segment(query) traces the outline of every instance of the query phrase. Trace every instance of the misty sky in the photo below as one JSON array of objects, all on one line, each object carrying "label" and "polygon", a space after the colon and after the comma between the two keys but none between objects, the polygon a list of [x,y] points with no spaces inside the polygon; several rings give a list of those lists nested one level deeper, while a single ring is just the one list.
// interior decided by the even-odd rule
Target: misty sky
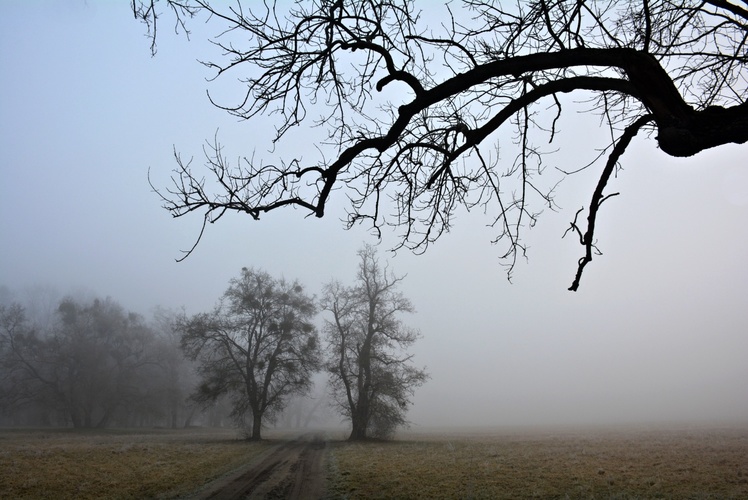
[{"label": "misty sky", "polygon": [[[379,250],[397,274],[408,274],[403,289],[418,311],[406,321],[424,335],[414,348],[417,364],[427,366],[433,378],[417,392],[410,418],[417,426],[681,421],[748,418],[748,146],[728,146],[687,159],[673,159],[657,151],[655,143],[640,137],[623,159],[623,170],[609,188],[622,194],[606,202],[599,216],[597,238],[604,254],[587,266],[579,293],[567,292],[583,249],[571,238],[560,239],[576,210],[590,201],[595,171],[566,179],[558,189],[559,213],[547,212],[528,236],[529,262],[519,262],[510,285],[498,260],[501,249],[489,243],[495,236],[482,212],[458,214],[455,227],[423,255],[386,252],[399,241],[386,232]],[[333,277],[350,284],[357,268],[356,250],[365,242],[377,243],[365,228],[343,230],[344,197],[335,198],[322,221],[292,210],[268,214],[259,222],[233,214],[208,229],[198,249],[183,263],[174,262],[193,242],[200,229],[200,216],[172,220],[148,185],[148,168],[155,185],[166,186],[173,166],[173,147],[200,166],[204,141],[218,132],[230,158],[250,155],[276,161],[287,154],[316,156],[313,141],[303,129],[294,136],[299,151],[269,150],[268,122],[240,122],[210,105],[206,88],[227,99],[239,89],[231,79],[213,85],[205,80],[212,74],[196,61],[216,56],[197,25],[191,42],[163,23],[156,58],[151,58],[144,26],[134,21],[127,2],[60,0],[0,3],[0,284],[20,294],[32,287],[50,287],[62,294],[81,293],[115,299],[126,308],[147,315],[153,307],[184,308],[191,314],[209,309],[244,265],[300,280],[314,294]],[[562,123],[562,151],[549,163],[571,171],[592,159],[589,138],[599,133],[598,118],[570,112]]]}]

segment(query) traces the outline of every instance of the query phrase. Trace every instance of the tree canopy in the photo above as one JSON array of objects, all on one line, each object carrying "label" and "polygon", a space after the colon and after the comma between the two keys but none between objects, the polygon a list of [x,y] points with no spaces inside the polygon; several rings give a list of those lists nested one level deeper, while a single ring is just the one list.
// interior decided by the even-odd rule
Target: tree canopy
[{"label": "tree canopy", "polygon": [[[554,209],[554,184],[541,175],[547,164],[545,146],[554,140],[564,108],[563,94],[583,95],[609,135],[596,160],[586,165],[570,165],[563,173],[597,168],[597,181],[584,208],[574,215],[567,232],[577,237],[583,249],[569,290],[577,290],[585,267],[597,252],[595,233],[601,205],[615,194],[608,185],[632,140],[640,133],[655,140],[663,154],[688,157],[707,149],[748,140],[748,104],[746,100],[748,3],[735,0],[674,1],[666,0],[541,0],[514,2],[475,0],[448,3],[439,22],[420,12],[434,3],[409,0],[316,0],[287,6],[284,2],[213,4],[205,0],[132,0],[133,14],[146,24],[154,52],[160,9],[170,13],[177,29],[189,29],[189,17],[205,15],[217,33],[211,41],[222,51],[215,61],[204,61],[217,78],[236,77],[244,88],[233,104],[213,102],[234,116],[251,121],[264,114],[277,120],[276,142],[282,142],[291,129],[302,126],[322,126],[327,136],[317,163],[286,157],[270,163],[246,159],[231,165],[217,139],[206,147],[205,169],[195,170],[177,154],[173,187],[158,190],[167,208],[175,217],[201,211],[205,223],[218,221],[228,210],[245,213],[258,220],[263,213],[292,205],[322,218],[332,196],[348,197],[347,227],[368,222],[376,233],[389,224],[400,231],[400,246],[422,252],[450,228],[458,208],[480,208],[490,215],[510,274],[518,258],[526,253],[522,235],[544,209]],[[506,129],[513,132],[513,153],[499,152],[499,134]]]},{"label": "tree canopy", "polygon": [[316,313],[316,307],[312,298],[307,296],[299,283],[273,279],[268,273],[243,267],[240,277],[232,279],[222,299],[213,312],[198,314],[180,321],[177,328],[182,334],[181,341],[184,351],[191,359],[200,361],[199,371],[202,380],[195,397],[199,401],[212,403],[221,395],[230,395],[233,405],[233,415],[242,426],[247,416],[251,422],[248,438],[260,441],[263,421],[276,415],[285,407],[290,396],[307,392],[311,386],[311,377],[320,365],[320,351],[316,330],[311,321]]}]

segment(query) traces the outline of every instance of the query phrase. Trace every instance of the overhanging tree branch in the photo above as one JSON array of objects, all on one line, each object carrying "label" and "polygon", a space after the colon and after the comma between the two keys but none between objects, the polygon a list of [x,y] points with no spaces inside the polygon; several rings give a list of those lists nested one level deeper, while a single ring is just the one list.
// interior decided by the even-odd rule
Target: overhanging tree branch
[{"label": "overhanging tree branch", "polygon": [[[321,110],[328,140],[320,146],[330,159],[304,164],[292,157],[270,164],[244,159],[231,166],[225,159],[217,139],[205,150],[208,179],[196,175],[178,156],[172,188],[158,193],[175,218],[197,211],[204,213],[203,228],[229,211],[247,213],[256,220],[265,212],[288,206],[299,207],[320,218],[325,215],[329,198],[340,190],[350,201],[348,225],[367,221],[378,234],[384,224],[401,228],[401,245],[421,252],[450,228],[455,209],[481,207],[493,217],[498,242],[504,238],[510,274],[518,254],[524,255],[521,233],[538,219],[535,202],[554,209],[553,193],[559,181],[542,182],[545,154],[537,138],[556,137],[563,117],[561,95],[573,92],[599,97],[596,112],[611,135],[601,149],[610,151],[590,203],[586,235],[573,224],[585,252],[570,290],[577,290],[583,268],[590,262],[596,217],[610,173],[637,131],[646,124],[652,127],[661,152],[683,158],[713,147],[748,141],[747,81],[748,12],[743,5],[716,0],[707,1],[633,0],[625,2],[578,1],[572,5],[554,0],[513,4],[484,0],[463,0],[461,9],[448,5],[442,25],[426,25],[413,0],[364,1],[342,0],[323,2],[282,12],[274,2],[258,8],[240,4],[227,9],[203,0],[180,3],[164,0],[179,22],[205,11],[221,29],[213,41],[223,54],[207,64],[220,77],[235,72],[245,90],[235,105],[216,105],[245,120],[264,115],[280,117],[275,142],[282,141],[289,129],[306,124],[312,111]],[[131,4],[136,17],[145,22],[155,41],[156,0]],[[516,130],[512,153],[490,151],[507,128]],[[546,113],[538,104],[551,99],[556,113]]]},{"label": "overhanging tree branch", "polygon": [[587,219],[587,230],[583,235],[576,225],[576,217],[570,228],[580,236],[580,243],[585,247],[585,254],[579,261],[577,272],[569,291],[577,291],[584,268],[591,261],[594,248],[594,235],[599,208],[605,200],[617,194],[604,195],[604,190],[621,157],[634,137],[640,130],[654,119],[652,115],[644,115],[626,128],[611,152],[593,194],[589,207],[589,213]]}]

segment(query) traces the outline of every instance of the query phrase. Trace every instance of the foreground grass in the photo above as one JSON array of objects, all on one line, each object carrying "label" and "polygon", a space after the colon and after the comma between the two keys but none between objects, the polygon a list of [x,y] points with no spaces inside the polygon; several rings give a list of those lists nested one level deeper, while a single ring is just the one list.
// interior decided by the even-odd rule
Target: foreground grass
[{"label": "foreground grass", "polygon": [[[333,440],[328,449],[328,492],[330,498],[400,498],[404,499],[473,498],[660,498],[727,499],[748,498],[748,425],[730,427],[564,431],[511,431],[470,433],[409,433],[392,442],[348,443],[341,440],[344,436],[331,434]],[[174,498],[189,495],[213,480],[251,461],[277,442],[247,443],[234,430],[154,431],[122,430],[80,432],[69,430],[0,430],[0,498],[77,498]],[[269,437],[284,438],[278,432]]]},{"label": "foreground grass", "polygon": [[471,498],[510,499],[527,498],[704,498],[727,499],[748,498],[748,426],[717,429],[691,428],[647,430],[563,432],[522,432],[405,435],[393,442],[353,444],[335,442],[329,452],[330,481],[328,490],[333,498],[400,498],[404,499]]},{"label": "foreground grass", "polygon": [[105,498],[172,498],[197,490],[203,485],[247,462],[271,446],[267,443],[249,443],[240,439],[236,430],[179,430],[175,431],[109,430],[83,432],[68,430],[0,430],[0,498],[100,499]]}]

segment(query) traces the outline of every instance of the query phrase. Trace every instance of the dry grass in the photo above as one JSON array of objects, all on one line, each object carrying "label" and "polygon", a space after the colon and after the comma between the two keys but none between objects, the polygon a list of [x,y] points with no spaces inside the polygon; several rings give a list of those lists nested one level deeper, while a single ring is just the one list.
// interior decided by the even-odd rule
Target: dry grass
[{"label": "dry grass", "polygon": [[[328,490],[332,498],[663,498],[748,498],[748,425],[717,428],[640,429],[579,431],[512,431],[469,433],[409,433],[392,442],[355,444],[336,441],[329,448]],[[233,430],[166,431],[99,431],[93,432],[0,430],[0,498],[174,498],[199,490],[206,483],[241,466],[272,446],[273,442],[247,443]]]},{"label": "dry grass", "polygon": [[126,498],[169,498],[185,494],[200,488],[203,484],[224,474],[247,462],[270,446],[268,443],[248,443],[240,439],[235,430],[121,431],[96,431],[48,430],[38,431],[0,430],[0,498],[53,498],[57,500],[69,498],[81,499]]},{"label": "dry grass", "polygon": [[728,428],[643,429],[539,432],[509,432],[469,434],[409,434],[394,442],[356,444],[336,443],[329,454],[331,475],[329,490],[333,496],[341,498],[401,498],[405,499],[468,498],[697,498],[748,498],[748,426],[732,426]]}]

